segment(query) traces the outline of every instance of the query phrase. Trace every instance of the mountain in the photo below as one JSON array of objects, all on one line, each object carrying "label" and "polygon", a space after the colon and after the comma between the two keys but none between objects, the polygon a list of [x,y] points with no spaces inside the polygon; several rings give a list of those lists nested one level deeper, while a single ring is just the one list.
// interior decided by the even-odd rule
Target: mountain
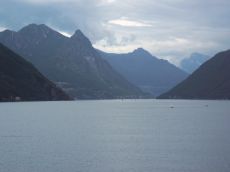
[{"label": "mountain", "polygon": [[219,53],[209,60],[202,65],[190,76],[185,80],[168,92],[158,97],[161,98],[165,98],[188,99],[230,99],[230,50],[227,51]]},{"label": "mountain", "polygon": [[12,101],[16,100],[27,101],[38,101],[61,100],[70,100],[71,98],[59,88],[54,84],[47,79],[30,63],[26,61],[22,58],[0,43],[0,101]]},{"label": "mountain", "polygon": [[209,56],[203,54],[197,53],[192,53],[194,54],[190,54],[192,55],[188,58],[183,59],[180,64],[180,68],[188,73],[190,73],[190,74],[195,71],[195,70],[199,68],[199,66],[203,64],[203,63],[209,59]]},{"label": "mountain", "polygon": [[141,48],[139,48],[130,53],[124,54],[115,54],[102,52],[100,51],[101,56],[111,64],[113,68],[117,70],[121,75],[125,76],[127,80],[136,85],[144,91],[150,93],[155,96],[156,96],[168,90],[180,82],[188,76],[185,72],[176,67],[165,60],[159,59],[153,56],[148,52]]},{"label": "mountain", "polygon": [[140,97],[145,95],[141,90],[130,83],[113,69],[100,55],[93,47],[89,39],[78,29],[70,38],[66,37],[45,25],[40,25],[32,24],[23,28],[17,32],[7,30],[0,33],[0,42],[9,47],[13,50],[18,53],[33,64],[49,79],[53,81],[74,97],[80,99],[99,99],[108,98],[131,97]]}]

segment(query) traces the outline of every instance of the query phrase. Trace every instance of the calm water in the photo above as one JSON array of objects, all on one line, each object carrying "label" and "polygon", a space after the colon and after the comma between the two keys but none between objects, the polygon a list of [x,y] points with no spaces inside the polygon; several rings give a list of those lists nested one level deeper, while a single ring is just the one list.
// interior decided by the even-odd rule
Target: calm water
[{"label": "calm water", "polygon": [[91,101],[57,102],[15,103],[0,103],[0,172],[230,172],[230,101],[182,101],[136,100],[112,100],[110,101]]}]

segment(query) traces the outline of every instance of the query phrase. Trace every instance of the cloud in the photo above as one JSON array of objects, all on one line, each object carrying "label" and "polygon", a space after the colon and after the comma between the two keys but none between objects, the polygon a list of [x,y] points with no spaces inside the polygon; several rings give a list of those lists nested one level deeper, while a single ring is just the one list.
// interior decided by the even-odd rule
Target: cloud
[{"label": "cloud", "polygon": [[8,28],[0,26],[0,32],[1,32],[7,29]]},{"label": "cloud", "polygon": [[229,0],[143,0],[50,0],[8,0],[6,1],[0,1],[0,25],[10,29],[17,30],[30,23],[44,23],[56,29],[67,36],[71,35],[77,29],[81,29],[90,39],[95,47],[99,47],[106,51],[121,52],[127,52],[139,47],[145,48],[161,58],[169,59],[173,62],[176,63],[187,56],[194,51],[212,55],[219,51],[230,48],[230,21],[229,23],[230,13],[229,9],[230,5]]},{"label": "cloud", "polygon": [[109,24],[111,24],[127,27],[152,27],[152,25],[150,24],[145,23],[145,22],[136,21],[123,18],[119,18],[121,19],[117,19],[108,21]]},{"label": "cloud", "polygon": [[72,35],[64,31],[58,31],[58,32],[67,37],[71,37]]}]

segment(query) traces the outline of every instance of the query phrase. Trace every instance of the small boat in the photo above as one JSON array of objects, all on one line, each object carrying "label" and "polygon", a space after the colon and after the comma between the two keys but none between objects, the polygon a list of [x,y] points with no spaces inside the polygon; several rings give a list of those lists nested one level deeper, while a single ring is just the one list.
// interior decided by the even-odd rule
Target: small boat
[{"label": "small boat", "polygon": [[169,107],[172,109],[175,107],[172,105]]}]

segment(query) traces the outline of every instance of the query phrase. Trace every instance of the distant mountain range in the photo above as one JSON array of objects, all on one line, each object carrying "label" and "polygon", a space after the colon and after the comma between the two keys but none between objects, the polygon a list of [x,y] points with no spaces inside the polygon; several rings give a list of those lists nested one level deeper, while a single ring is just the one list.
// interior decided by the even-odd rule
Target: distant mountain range
[{"label": "distant mountain range", "polygon": [[49,79],[54,82],[75,98],[86,99],[121,98],[119,97],[126,98],[142,97],[147,96],[140,89],[129,82],[112,68],[109,63],[102,59],[99,53],[93,48],[91,43],[87,37],[78,29],[73,36],[69,38],[53,30],[45,25],[40,25],[32,24],[23,28],[17,32],[7,30],[0,33],[0,42],[20,55],[37,67],[41,72],[44,75]]},{"label": "distant mountain range", "polygon": [[[38,100],[69,100],[73,97],[79,99],[141,98],[149,98],[155,96],[159,98],[194,99],[230,99],[230,50],[219,53],[208,61],[208,56],[197,53],[192,54],[190,58],[186,59],[181,62],[181,67],[183,70],[178,68],[167,61],[157,58],[142,48],[138,48],[132,52],[124,54],[106,53],[95,49],[88,38],[79,30],[78,30],[69,38],[52,29],[45,25],[30,24],[17,32],[8,30],[0,32],[0,101],[25,100],[23,101]],[[189,76],[184,70],[191,73],[194,69],[196,71]]]},{"label": "distant mountain range", "polygon": [[194,72],[194,71],[200,67],[200,65],[201,65],[211,57],[208,56],[203,54],[197,53],[192,53],[194,54],[190,54],[192,55],[188,58],[183,59],[180,64],[180,68],[190,74]]},{"label": "distant mountain range", "polygon": [[110,65],[122,75],[129,81],[137,86],[142,89],[142,91],[150,93],[155,96],[167,91],[186,78],[189,75],[183,71],[165,60],[159,59],[153,56],[145,50],[140,48],[130,53],[124,54],[119,54],[107,53],[100,51],[101,56],[110,63]]},{"label": "distant mountain range", "polygon": [[169,91],[159,96],[159,98],[168,99],[168,98],[183,99],[230,99],[230,50],[219,53],[199,67],[194,73],[185,80]]},{"label": "distant mountain range", "polygon": [[47,79],[30,63],[26,61],[22,58],[0,43],[0,101],[40,101],[44,100],[48,101],[53,100],[71,100],[71,98],[59,88],[54,84]]}]

